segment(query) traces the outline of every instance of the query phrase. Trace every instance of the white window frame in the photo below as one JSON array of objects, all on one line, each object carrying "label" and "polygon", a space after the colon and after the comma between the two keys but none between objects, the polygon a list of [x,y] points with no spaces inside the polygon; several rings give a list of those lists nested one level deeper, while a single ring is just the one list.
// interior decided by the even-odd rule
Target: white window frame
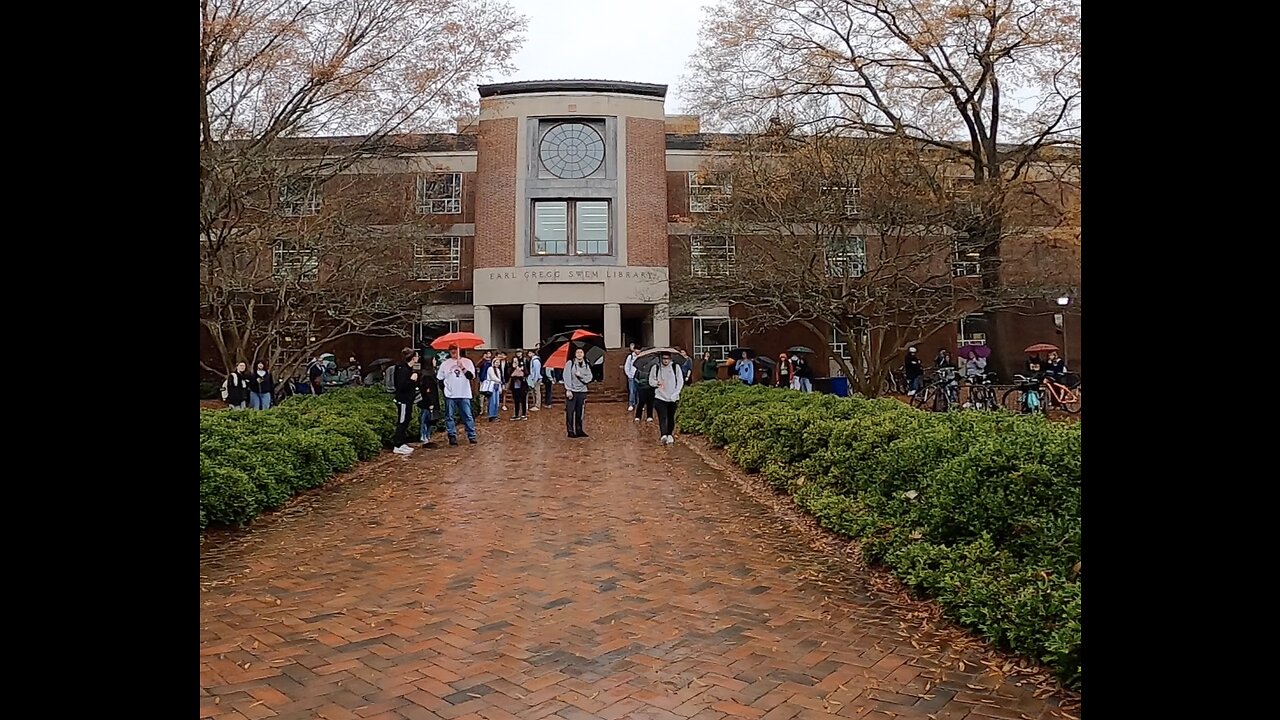
[{"label": "white window frame", "polygon": [[982,264],[980,257],[973,260],[973,249],[966,236],[960,236],[953,239],[953,249],[952,274],[954,278],[973,277],[981,276]]},{"label": "white window frame", "polygon": [[[824,236],[824,253],[827,278],[853,279],[862,277],[866,271],[866,244],[864,236],[829,233]],[[837,242],[844,247],[836,247]]]},{"label": "white window frame", "polygon": [[856,180],[851,180],[847,185],[834,185],[822,186],[820,190],[820,197],[824,200],[824,204],[832,200],[840,200],[840,204],[832,203],[831,211],[839,212],[842,217],[856,217],[861,215],[861,190]]},{"label": "white window frame", "polygon": [[317,280],[321,261],[319,249],[284,240],[277,240],[272,249],[272,276],[277,280],[291,280],[297,282],[313,282]]},{"label": "white window frame", "polygon": [[[736,239],[731,235],[694,234],[690,236],[690,266],[692,276],[701,278],[728,277],[732,275],[736,261]],[[723,260],[707,256],[708,251],[718,249],[725,251]]]},{"label": "white window frame", "polygon": [[[416,202],[418,214],[443,215],[460,214],[462,210],[461,204],[463,193],[463,173],[457,172],[447,173],[421,174],[416,177]],[[452,194],[448,197],[432,196],[435,189],[442,180],[450,176],[457,177],[452,186]]]},{"label": "white window frame", "polygon": [[[528,251],[532,257],[606,257],[614,255],[614,202],[607,198],[535,198],[530,203],[529,224],[530,242]],[[580,203],[603,203],[606,208],[605,217],[608,224],[606,246],[605,251],[599,253],[583,252],[579,250],[579,241],[578,207]],[[562,253],[539,251],[539,242],[549,242],[540,240],[537,235],[538,223],[538,204],[566,203],[566,252]]]},{"label": "white window frame", "polygon": [[[461,238],[456,236],[428,236],[413,241],[413,256],[412,279],[419,281],[451,281],[460,279],[461,257]],[[443,243],[449,243],[447,260],[442,259],[444,253]],[[433,254],[430,245],[439,243],[441,247],[436,248],[437,252]]]},{"label": "white window frame", "polygon": [[[281,179],[277,188],[279,213],[284,216],[293,217],[307,216],[318,214],[322,201],[321,191],[318,184],[314,179],[303,176],[294,176]],[[296,192],[297,188],[304,182],[308,183],[304,191]]]},{"label": "white window frame", "polygon": [[980,345],[986,345],[987,337],[985,333],[975,333],[971,334],[967,332],[965,326],[967,319],[979,317],[985,320],[988,318],[985,313],[973,313],[960,319],[957,324],[957,346]]},{"label": "white window frame", "polygon": [[[830,340],[828,344],[832,353],[846,360],[852,359],[848,352],[848,342],[847,338],[842,340],[839,335],[839,328],[834,324],[830,326]],[[869,330],[864,327],[859,332],[864,350],[864,363],[869,363],[870,359],[870,341]]]},{"label": "white window frame", "polygon": [[[693,326],[694,356],[698,358],[702,357],[704,353],[710,351],[714,360],[726,360],[729,352],[738,346],[739,323],[737,319],[727,316],[693,316]],[[700,345],[703,334],[703,323],[708,321],[719,323],[727,321],[729,329],[729,345]]]},{"label": "white window frame", "polygon": [[[687,173],[689,208],[690,213],[715,213],[724,211],[727,207],[732,194],[732,183],[726,173],[713,171],[708,172],[690,171]],[[704,183],[703,180],[717,180],[717,183]]]},{"label": "white window frame", "polygon": [[418,347],[423,339],[421,332],[421,326],[425,324],[431,324],[442,323],[447,324],[449,334],[459,331],[459,319],[431,319],[430,323],[419,321],[411,324],[411,339],[413,347]]}]

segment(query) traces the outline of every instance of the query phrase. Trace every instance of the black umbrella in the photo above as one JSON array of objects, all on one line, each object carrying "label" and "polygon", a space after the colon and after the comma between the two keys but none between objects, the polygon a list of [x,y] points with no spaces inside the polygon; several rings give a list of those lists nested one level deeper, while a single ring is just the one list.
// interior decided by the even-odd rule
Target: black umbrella
[{"label": "black umbrella", "polygon": [[376,369],[385,365],[391,364],[395,361],[389,358],[382,358],[375,360],[366,367],[372,369]]},{"label": "black umbrella", "polygon": [[777,363],[775,360],[766,356],[759,356],[753,359],[758,364],[762,365],[771,369],[776,367]]},{"label": "black umbrella", "polygon": [[809,347],[797,345],[792,347],[787,350],[788,353],[814,354],[816,352]]},{"label": "black umbrella", "polygon": [[756,353],[753,349],[745,347],[739,347],[733,349],[728,353],[728,357],[736,360],[740,359],[744,352],[751,358],[756,357]]},{"label": "black umbrella", "polygon": [[677,348],[665,347],[655,347],[642,350],[636,357],[633,363],[637,373],[647,375],[650,369],[659,362],[663,353],[671,353],[673,365],[681,365],[688,357],[683,351]]}]

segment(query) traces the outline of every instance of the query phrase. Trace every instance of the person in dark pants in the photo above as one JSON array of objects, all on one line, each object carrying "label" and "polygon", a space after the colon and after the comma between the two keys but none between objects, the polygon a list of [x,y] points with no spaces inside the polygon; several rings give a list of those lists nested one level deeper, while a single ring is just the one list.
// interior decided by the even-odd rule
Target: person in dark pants
[{"label": "person in dark pants", "polygon": [[643,414],[647,414],[647,422],[654,422],[654,408],[655,388],[649,384],[649,372],[636,372],[635,378],[637,389],[637,400],[634,411],[634,421],[639,422]]},{"label": "person in dark pants", "polygon": [[308,370],[308,375],[311,393],[315,395],[321,394],[323,390],[324,363],[318,358],[313,358]]},{"label": "person in dark pants", "polygon": [[402,359],[395,367],[393,376],[394,396],[397,415],[393,441],[393,452],[403,455],[410,455],[414,450],[406,444],[408,426],[412,416],[412,409],[417,389],[418,374],[410,367],[418,362],[417,352],[411,348],[405,348],[401,350]]},{"label": "person in dark pants", "polygon": [[588,384],[593,378],[592,370],[585,360],[585,354],[583,348],[577,348],[574,353],[574,358],[564,370],[564,383],[566,391],[566,426],[568,438],[583,438],[588,437],[583,428],[583,416],[588,390]]},{"label": "person in dark pants", "polygon": [[905,358],[903,371],[908,385],[908,396],[914,396],[917,391],[921,388],[924,370],[922,362],[918,356],[916,347],[910,347]]},{"label": "person in dark pants", "polygon": [[527,397],[528,391],[528,365],[526,360],[523,356],[523,351],[517,350],[511,363],[508,375],[508,383],[513,399],[513,420],[528,420],[528,413]]},{"label": "person in dark pants", "polygon": [[551,408],[552,404],[552,394],[554,383],[554,369],[544,365],[542,369],[543,378],[541,378],[543,386],[542,395],[542,399],[543,407]]},{"label": "person in dark pants", "polygon": [[673,444],[674,420],[680,394],[684,384],[684,368],[673,364],[670,353],[662,353],[659,365],[654,365],[649,374],[649,382],[654,388],[654,397],[659,419],[660,444]]},{"label": "person in dark pants", "polygon": [[226,391],[225,400],[231,409],[246,409],[249,398],[250,386],[246,363],[240,361],[233,372],[229,374],[224,384]]},{"label": "person in dark pants", "polygon": [[418,391],[420,398],[418,402],[420,413],[420,441],[423,446],[429,446],[431,433],[436,411],[439,406],[439,386],[436,376],[437,370],[434,356],[424,356],[421,361],[421,368],[419,372]]}]

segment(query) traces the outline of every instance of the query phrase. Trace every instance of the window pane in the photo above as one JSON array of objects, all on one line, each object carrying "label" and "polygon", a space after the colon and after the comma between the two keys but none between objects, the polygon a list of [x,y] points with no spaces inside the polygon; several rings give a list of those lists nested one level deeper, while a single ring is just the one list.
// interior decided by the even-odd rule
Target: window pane
[{"label": "window pane", "polygon": [[567,235],[567,202],[541,202],[535,203],[535,221],[534,225],[535,243],[535,254],[544,255],[550,254],[557,255],[567,254],[568,250]]},{"label": "window pane", "polygon": [[578,201],[576,205],[576,229],[575,237],[577,254],[607,254],[609,243],[609,205],[607,201]]}]

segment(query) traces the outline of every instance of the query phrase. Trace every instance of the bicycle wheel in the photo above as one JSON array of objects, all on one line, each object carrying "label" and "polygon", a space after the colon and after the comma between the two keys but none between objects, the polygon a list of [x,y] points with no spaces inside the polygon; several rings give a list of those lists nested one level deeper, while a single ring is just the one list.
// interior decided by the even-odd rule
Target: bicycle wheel
[{"label": "bicycle wheel", "polygon": [[947,412],[950,408],[950,401],[947,389],[943,387],[934,392],[930,407],[935,412]]},{"label": "bicycle wheel", "polygon": [[922,411],[932,403],[934,393],[932,387],[923,387],[914,394],[911,398],[911,406]]},{"label": "bicycle wheel", "polygon": [[1060,405],[1067,413],[1076,414],[1080,412],[1081,406],[1081,389],[1078,385],[1075,389],[1070,389],[1063,387],[1060,400]]},{"label": "bicycle wheel", "polygon": [[1024,399],[1024,392],[1019,388],[1012,388],[1004,393],[1001,400],[1001,406],[1006,409],[1015,413],[1024,414],[1028,412]]}]

